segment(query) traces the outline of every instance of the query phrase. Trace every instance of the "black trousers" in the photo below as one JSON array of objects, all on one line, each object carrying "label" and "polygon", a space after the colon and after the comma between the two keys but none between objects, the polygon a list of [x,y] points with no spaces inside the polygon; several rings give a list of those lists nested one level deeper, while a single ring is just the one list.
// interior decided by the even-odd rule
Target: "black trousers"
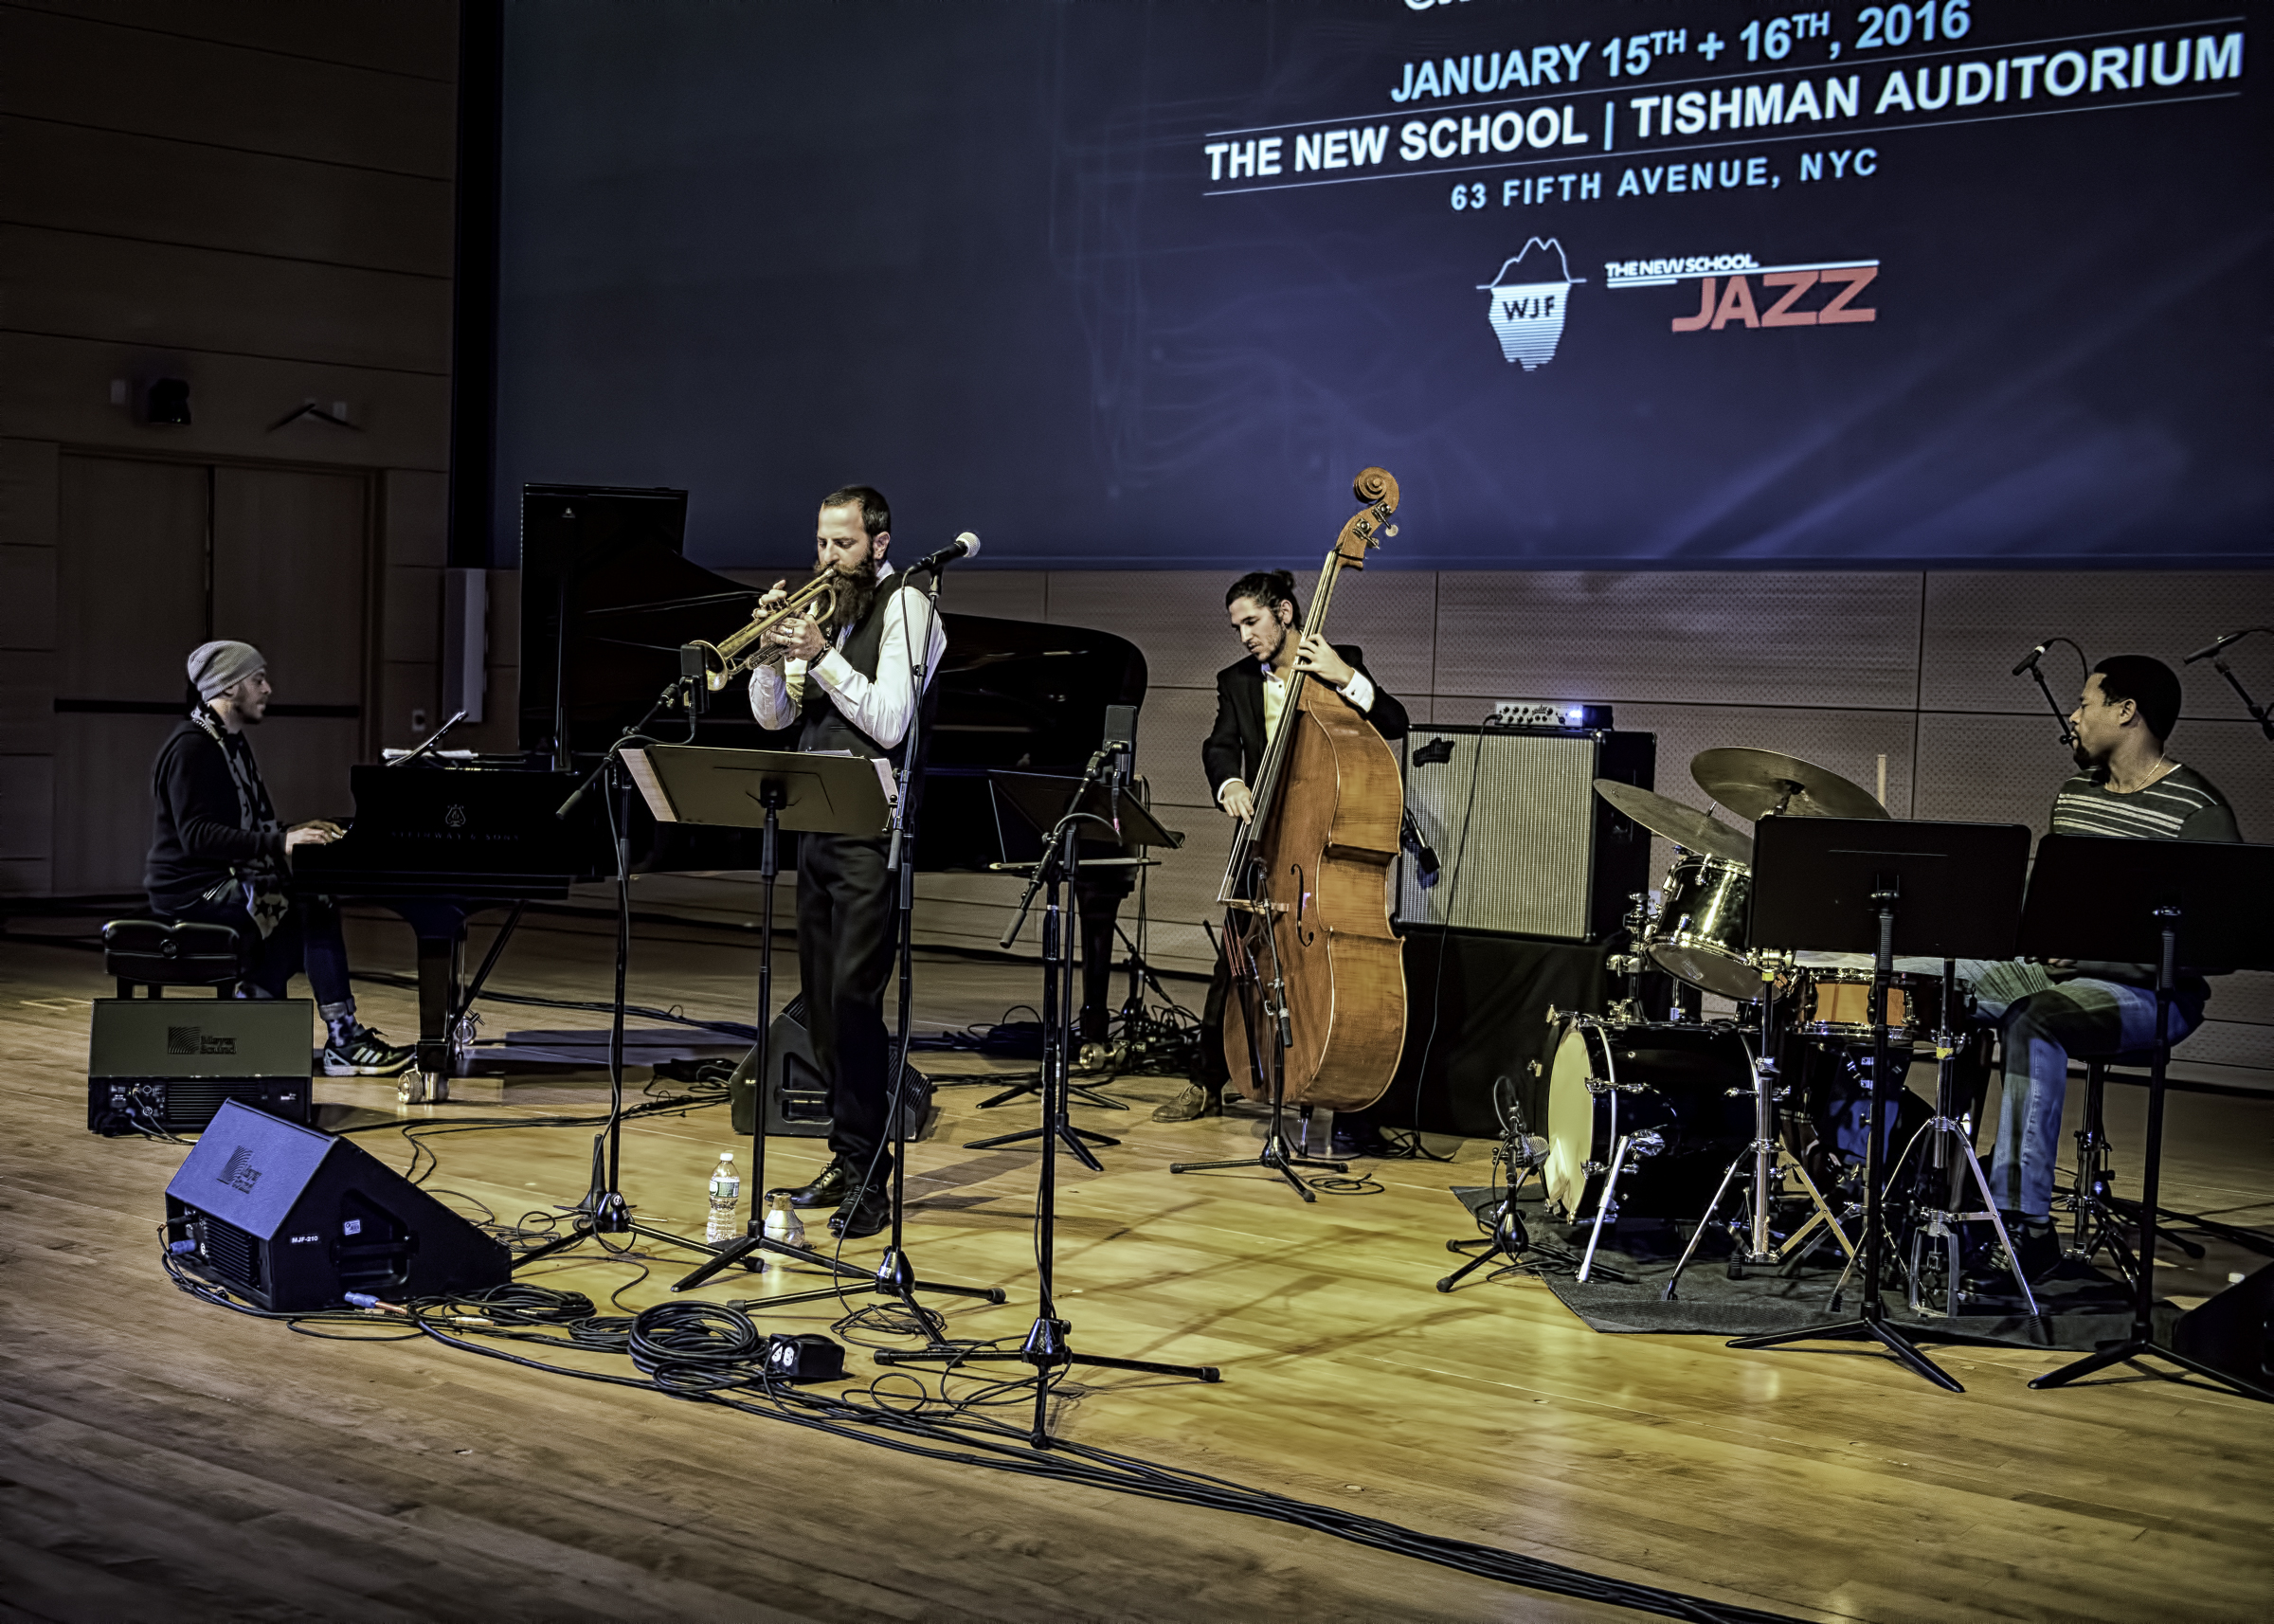
[{"label": "black trousers", "polygon": [[882,1000],[894,962],[895,895],[887,862],[888,839],[803,835],[799,841],[797,915],[801,975],[808,1028],[818,1067],[828,1082],[833,1118],[829,1143],[834,1153],[849,1162],[856,1179],[874,1166],[879,1178],[891,1171],[888,1099],[891,1080],[891,1047],[882,1015]]},{"label": "black trousers", "polygon": [[171,920],[225,925],[236,930],[244,983],[264,998],[282,999],[291,977],[305,972],[317,1003],[329,1011],[343,1006],[352,1015],[354,1005],[338,912],[331,897],[295,893],[286,913],[265,938],[234,893],[227,902],[195,901],[164,916]]}]

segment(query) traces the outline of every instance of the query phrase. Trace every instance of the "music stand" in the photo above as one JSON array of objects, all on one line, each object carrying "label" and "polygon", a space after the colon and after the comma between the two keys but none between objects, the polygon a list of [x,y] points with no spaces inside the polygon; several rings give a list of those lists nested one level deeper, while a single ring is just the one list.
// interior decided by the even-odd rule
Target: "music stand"
[{"label": "music stand", "polygon": [[[1074,944],[1059,913],[1061,887],[1069,896],[1080,866],[1079,840],[1119,845],[1128,853],[1154,845],[1175,849],[1182,844],[1182,835],[1164,829],[1135,795],[1095,779],[1096,759],[1082,778],[999,771],[989,774],[991,785],[1045,840],[1043,856],[1038,863],[991,865],[1002,871],[1029,874],[1017,922],[1002,940],[1006,948],[1018,934],[1038,888],[1046,890],[1043,940],[1044,977],[1042,1008],[1041,1127],[967,1143],[966,1148],[992,1148],[1057,1135],[1092,1171],[1103,1170],[1088,1146],[1117,1146],[1120,1140],[1072,1125],[1067,1114],[1074,1094],[1089,1092],[1072,1081],[1073,1046],[1066,1033],[1077,1008],[1073,992]],[[982,1105],[992,1105],[1026,1091],[1017,1085]],[[1053,1078],[1054,1045],[1063,1062],[1058,1078]]]},{"label": "music stand", "polygon": [[[770,1252],[827,1270],[840,1279],[828,1288],[767,1298],[767,1306],[784,1306],[835,1296],[851,1278],[893,1296],[903,1296],[903,1281],[885,1279],[834,1257],[772,1238],[764,1233],[767,1082],[769,1078],[773,927],[779,830],[857,836],[883,834],[890,817],[877,762],[855,756],[682,746],[656,746],[623,752],[627,769],[658,822],[760,828],[762,898],[757,1041],[735,1074],[749,1073],[753,1082],[751,1145],[752,1206],[744,1236],[723,1247],[674,1286],[674,1290],[690,1290],[759,1251]],[[905,1289],[941,1290],[1002,1301],[1002,1292],[910,1281]]]},{"label": "music stand", "polygon": [[1079,1354],[1070,1347],[1071,1322],[1056,1316],[1054,1298],[1056,1151],[1062,1140],[1092,1171],[1103,1171],[1066,1119],[1074,1047],[1073,953],[1062,913],[1061,895],[1078,870],[1076,844],[1086,824],[1089,839],[1118,841],[1126,847],[1182,845],[1182,837],[1163,827],[1136,799],[1098,777],[1107,750],[1099,750],[1081,778],[1001,772],[989,775],[1021,814],[1045,833],[1043,858],[1034,867],[1017,919],[1002,940],[1005,947],[1016,939],[1038,891],[1046,892],[1043,929],[1043,1127],[983,1143],[989,1146],[1039,1138],[1042,1155],[1038,1178],[1037,1258],[1039,1306],[1038,1317],[1020,1349],[877,1349],[872,1356],[878,1364],[1022,1361],[1036,1367],[1036,1401],[1029,1440],[1038,1450],[1050,1447],[1047,1406],[1052,1368],[1085,1365],[1211,1381],[1221,1380],[1218,1368]]},{"label": "music stand", "polygon": [[2031,1389],[2061,1386],[2120,1362],[2153,1355],[2247,1397],[2274,1403],[2274,1389],[2193,1354],[2156,1342],[2152,1323],[2162,1139],[2173,983],[2183,953],[2193,964],[2254,969],[2274,968],[2274,940],[2265,929],[2265,901],[2274,893],[2274,846],[2061,835],[2048,835],[2040,844],[2020,929],[2020,950],[2033,956],[2157,964],[2157,1024],[2150,1076],[2133,1326],[2126,1339],[2030,1381]]},{"label": "music stand", "polygon": [[1798,1342],[1868,1340],[1883,1344],[1914,1373],[1955,1393],[1964,1389],[1887,1320],[1881,1293],[1883,1254],[1881,1094],[1890,1092],[1888,995],[1895,956],[1996,959],[2013,956],[2031,833],[2023,825],[1776,817],[1763,818],[1757,822],[1749,944],[1753,947],[1875,952],[1871,989],[1872,1069],[1865,1098],[1866,1137],[1864,1278],[1859,1318],[1730,1341],[1732,1348],[1767,1348]]}]

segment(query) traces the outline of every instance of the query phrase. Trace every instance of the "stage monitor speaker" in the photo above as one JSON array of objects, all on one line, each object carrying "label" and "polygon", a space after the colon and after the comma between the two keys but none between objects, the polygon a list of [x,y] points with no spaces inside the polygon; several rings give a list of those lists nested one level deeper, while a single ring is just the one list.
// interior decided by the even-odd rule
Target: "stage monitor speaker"
[{"label": "stage monitor speaker", "polygon": [[2265,1390],[2274,1390],[2274,1264],[2268,1264],[2180,1315],[2172,1327],[2170,1345]]},{"label": "stage monitor speaker", "polygon": [[1410,844],[1399,856],[1396,922],[1406,927],[1485,930],[1577,943],[1601,943],[1620,928],[1632,893],[1649,889],[1651,836],[1592,791],[1598,776],[1651,788],[1654,772],[1654,734],[1599,730],[1494,729],[1475,726],[1417,725],[1407,737],[1406,808],[1415,831],[1435,856],[1434,882]]},{"label": "stage monitor speaker", "polygon": [[166,1189],[166,1236],[189,1270],[273,1312],[311,1312],[341,1308],[350,1290],[395,1301],[474,1290],[508,1283],[513,1262],[507,1248],[348,1140],[288,1123],[231,1101],[224,1103]]},{"label": "stage monitor speaker", "polygon": [[[826,1080],[816,1065],[810,1036],[804,1024],[804,1001],[802,994],[792,999],[772,1023],[769,1045],[772,1074],[765,1093],[767,1136],[827,1137],[833,1123]],[[731,1076],[729,1084],[732,1132],[746,1136],[751,1132],[752,1074],[759,1064],[758,1051],[754,1046]],[[905,1136],[911,1141],[919,1137],[930,1106],[931,1083],[911,1067],[908,1095],[904,1102]]]},{"label": "stage monitor speaker", "polygon": [[111,1136],[138,1132],[197,1132],[213,1120],[225,1102],[233,1100],[294,1123],[310,1120],[314,1009],[307,1000],[171,999],[102,999],[93,1002],[88,1070],[88,1128]]}]

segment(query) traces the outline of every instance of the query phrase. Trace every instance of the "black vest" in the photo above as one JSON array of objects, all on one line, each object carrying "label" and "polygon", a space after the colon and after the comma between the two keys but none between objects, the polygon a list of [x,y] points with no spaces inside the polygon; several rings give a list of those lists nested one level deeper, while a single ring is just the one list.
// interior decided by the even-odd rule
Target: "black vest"
[{"label": "black vest", "polygon": [[[888,759],[896,767],[903,762],[906,740],[889,749],[861,731],[844,715],[821,683],[809,671],[804,681],[799,748],[805,750],[847,750],[861,757]],[[911,580],[909,571],[896,571],[880,584],[868,614],[854,627],[838,651],[849,665],[872,681],[875,679],[884,630],[896,595]],[[929,678],[936,677],[937,672],[928,672],[924,717],[929,722],[933,689]]]}]

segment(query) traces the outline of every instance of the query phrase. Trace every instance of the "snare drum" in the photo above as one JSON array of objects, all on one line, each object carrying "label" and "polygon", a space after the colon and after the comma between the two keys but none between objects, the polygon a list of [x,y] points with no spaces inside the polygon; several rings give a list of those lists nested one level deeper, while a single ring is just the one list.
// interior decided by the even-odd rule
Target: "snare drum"
[{"label": "snare drum", "polygon": [[1662,888],[1662,900],[1642,945],[1649,957],[1669,973],[1692,986],[1741,1001],[1757,1001],[1762,994],[1762,981],[1745,947],[1751,875],[1747,866],[1708,856],[1684,853],[1671,864]]},{"label": "snare drum", "polygon": [[[1870,987],[1873,977],[1871,969],[1805,966],[1798,971],[1792,1030],[1798,1034],[1867,1042],[1872,1039]],[[1941,984],[1939,978],[1898,971],[1889,977],[1888,1008],[1889,1043],[1898,1046],[1915,1046],[1929,1041],[1941,1023]]]},{"label": "snare drum", "polygon": [[1669,1218],[1694,1216],[1710,1199],[1728,1164],[1753,1139],[1755,1070],[1752,1036],[1726,1026],[1676,1023],[1609,1024],[1589,1017],[1570,1017],[1564,1021],[1549,1076],[1547,1155],[1543,1170],[1547,1204],[1572,1222],[1594,1216],[1620,1136],[1631,1137],[1617,1194],[1618,1207],[1629,1213]]}]

